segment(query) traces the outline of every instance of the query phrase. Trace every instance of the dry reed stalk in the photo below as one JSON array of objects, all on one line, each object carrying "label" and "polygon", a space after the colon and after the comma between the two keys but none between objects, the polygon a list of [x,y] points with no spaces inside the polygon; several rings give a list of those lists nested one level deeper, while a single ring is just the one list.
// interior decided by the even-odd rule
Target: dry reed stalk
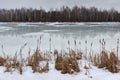
[{"label": "dry reed stalk", "polygon": [[94,62],[93,60],[94,65],[99,67],[100,68],[105,68],[109,70],[110,72],[115,73],[119,71],[118,67],[118,63],[119,61],[117,56],[114,52],[110,52],[110,54],[107,53],[109,52],[103,51],[99,54],[96,54],[94,57]]},{"label": "dry reed stalk", "polygon": [[13,61],[12,66],[12,68],[17,68],[17,67],[19,64],[19,62],[17,62],[17,53],[16,51],[15,55],[12,60]]},{"label": "dry reed stalk", "polygon": [[108,59],[109,61],[108,54],[108,53],[104,51],[101,52],[100,61],[101,59],[99,66],[99,68],[103,68],[107,66],[108,64]]},{"label": "dry reed stalk", "polygon": [[58,70],[62,70],[62,61],[63,59],[61,55],[57,55],[57,57],[55,61],[55,68]]},{"label": "dry reed stalk", "polygon": [[100,48],[100,52],[102,52],[102,46],[101,48],[102,44],[101,39],[99,40]]},{"label": "dry reed stalk", "polygon": [[75,53],[77,50],[77,44],[75,39],[74,41],[75,49]]},{"label": "dry reed stalk", "polygon": [[118,66],[117,68],[118,62],[117,64],[118,60],[118,59],[114,52],[111,52],[110,54],[109,63],[108,61],[108,66],[107,67],[110,72],[114,73],[118,72]]},{"label": "dry reed stalk", "polygon": [[47,61],[45,66],[43,68],[42,67],[40,72],[46,72],[46,74],[49,70],[49,62]]},{"label": "dry reed stalk", "polygon": [[105,47],[106,43],[104,39],[103,38],[101,43],[102,45],[102,51],[105,51]]},{"label": "dry reed stalk", "polygon": [[3,66],[6,61],[6,59],[4,59],[4,58],[0,56],[0,66]]},{"label": "dry reed stalk", "polygon": [[12,67],[11,69],[12,65],[9,57],[7,57],[5,64],[6,69],[5,72],[12,72]]},{"label": "dry reed stalk", "polygon": [[49,51],[45,51],[44,54],[44,60],[51,60],[51,53],[50,55]]},{"label": "dry reed stalk", "polygon": [[91,62],[93,62],[93,59],[92,48],[93,43],[91,43],[89,55],[88,55],[90,63]]},{"label": "dry reed stalk", "polygon": [[57,49],[54,49],[54,58],[57,54],[58,56],[58,52]]},{"label": "dry reed stalk", "polygon": [[[73,50],[71,50],[69,54],[70,58],[72,59],[76,59],[76,52]],[[81,55],[81,54],[80,53],[80,55]]]},{"label": "dry reed stalk", "polygon": [[86,75],[90,74],[89,69],[91,68],[89,67],[85,64],[84,68],[85,70],[85,75]]},{"label": "dry reed stalk", "polygon": [[32,66],[32,56],[30,55],[31,49],[29,48],[27,60],[27,66]]},{"label": "dry reed stalk", "polygon": [[38,72],[37,69],[39,65],[39,61],[42,61],[43,60],[42,56],[41,56],[38,48],[37,48],[35,53],[34,53],[30,59],[31,62],[29,63],[32,64],[32,68],[33,72]]},{"label": "dry reed stalk", "polygon": [[74,73],[73,72],[70,66],[69,65],[69,61],[66,59],[65,58],[62,62],[62,69],[61,73],[64,74],[68,73],[70,74]]},{"label": "dry reed stalk", "polygon": [[66,58],[64,58],[62,62],[62,69],[61,73],[64,74],[68,73],[71,74],[75,72],[79,72],[80,70],[79,65],[78,67],[78,63],[76,59]]},{"label": "dry reed stalk", "polygon": [[39,48],[40,50],[41,46],[41,42],[42,36],[40,36]]},{"label": "dry reed stalk", "polygon": [[5,53],[3,45],[0,47],[2,48],[2,52],[5,60],[6,57],[6,53]]},{"label": "dry reed stalk", "polygon": [[32,56],[29,56],[27,59],[27,65],[25,66],[32,66]]},{"label": "dry reed stalk", "polygon": [[51,52],[51,38],[50,36],[49,42],[50,54]]},{"label": "dry reed stalk", "polygon": [[[118,56],[119,50],[119,39],[117,39],[117,58],[119,59],[119,54]],[[117,64],[119,65],[119,60],[118,60]]]},{"label": "dry reed stalk", "polygon": [[98,60],[97,62],[98,59],[96,53],[93,59],[93,64],[96,66],[98,66]]},{"label": "dry reed stalk", "polygon": [[77,60],[83,59],[82,58],[83,53],[80,51],[81,52],[77,52],[76,57]]},{"label": "dry reed stalk", "polygon": [[72,69],[76,72],[80,72],[80,68],[79,68],[77,60],[76,59],[72,61],[72,66],[71,64]]},{"label": "dry reed stalk", "polygon": [[57,49],[54,49],[54,61],[55,61],[58,55],[58,53]]},{"label": "dry reed stalk", "polygon": [[[30,56],[30,60],[29,64],[31,64],[33,72],[40,72],[40,73],[44,72],[48,72],[49,70],[49,62],[48,61],[50,60],[45,57],[50,55],[46,54],[48,53],[44,53],[44,58],[42,57],[37,47],[36,51],[32,56],[31,58]],[[47,60],[46,64],[43,68],[39,65],[40,61],[44,61]]]},{"label": "dry reed stalk", "polygon": [[68,39],[68,44],[69,54],[70,52],[70,41]]},{"label": "dry reed stalk", "polygon": [[81,42],[79,40],[79,49],[81,52]]},{"label": "dry reed stalk", "polygon": [[14,59],[11,61],[13,61],[12,66],[12,68],[17,68],[19,65],[19,61],[18,63],[16,58],[12,58]]},{"label": "dry reed stalk", "polygon": [[18,67],[18,70],[22,76],[23,70],[23,62],[21,62]]},{"label": "dry reed stalk", "polygon": [[85,42],[85,50],[84,57],[87,61],[87,39]]},{"label": "dry reed stalk", "polygon": [[44,68],[45,72],[48,72],[49,70],[49,63],[48,60]]},{"label": "dry reed stalk", "polygon": [[93,62],[93,54],[91,53],[89,53],[88,58],[89,61],[92,62]]},{"label": "dry reed stalk", "polygon": [[61,70],[61,73],[64,74],[68,73],[71,74],[74,72],[79,72],[80,70],[79,66],[78,65],[77,59],[76,58],[76,54],[74,50],[71,50],[69,54],[65,53],[63,54],[64,56],[63,57],[58,55],[55,62],[55,67],[57,70]]}]

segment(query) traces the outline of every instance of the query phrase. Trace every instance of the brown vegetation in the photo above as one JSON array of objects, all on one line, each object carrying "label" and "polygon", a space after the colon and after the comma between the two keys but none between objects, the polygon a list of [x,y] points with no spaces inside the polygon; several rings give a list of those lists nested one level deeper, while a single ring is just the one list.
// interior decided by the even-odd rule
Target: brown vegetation
[{"label": "brown vegetation", "polygon": [[119,60],[118,59],[117,55],[113,52],[107,53],[109,52],[103,51],[99,54],[94,56],[94,60],[92,61],[94,61],[94,65],[98,66],[98,68],[105,68],[109,70],[110,72],[115,73],[119,71],[118,66],[117,68]]},{"label": "brown vegetation", "polygon": [[57,70],[61,70],[61,73],[64,74],[68,73],[71,74],[75,72],[79,72],[80,70],[79,66],[78,65],[77,58],[76,60],[76,55],[75,51],[71,50],[70,53],[71,54],[66,54],[66,55],[62,57],[63,56],[57,56],[55,63],[55,67]]},{"label": "brown vegetation", "polygon": [[[115,73],[119,71],[119,64],[120,62],[118,56],[118,48],[120,47],[117,47],[117,51],[116,53],[112,51],[110,52],[106,51],[105,48],[105,43],[104,38],[102,42],[100,42],[102,47],[101,49],[102,49],[100,53],[93,54],[91,50],[92,50],[91,48],[89,54],[87,54],[86,56],[87,50],[86,53],[81,52],[78,48],[78,50],[74,50],[69,48],[69,52],[68,53],[60,51],[62,52],[60,54],[57,50],[56,48],[54,51],[55,52],[47,51],[43,53],[41,52],[40,51],[37,46],[36,52],[35,50],[34,54],[30,55],[30,50],[29,50],[27,59],[23,59],[22,56],[22,54],[21,53],[19,57],[17,54],[17,52],[14,57],[7,56],[7,58],[0,57],[0,66],[5,66],[5,72],[12,72],[15,70],[18,70],[20,74],[23,74],[24,71],[23,71],[25,66],[29,66],[32,67],[33,72],[40,72],[38,73],[48,72],[49,70],[49,64],[50,60],[52,60],[51,58],[55,58],[53,60],[55,60],[55,69],[61,71],[62,74],[66,74],[67,73],[71,74],[75,72],[80,72],[80,66],[78,66],[83,64],[81,62],[79,65],[78,61],[81,61],[82,57],[84,57],[83,59],[89,60],[87,61],[90,63],[90,62],[92,63],[99,68],[104,68],[108,70],[113,73]],[[85,74],[87,75],[89,72],[90,67],[91,69],[90,64],[89,64],[89,66],[85,64],[84,69],[86,70]],[[45,62],[45,64],[46,65],[42,66],[39,64],[43,62]],[[86,46],[86,51],[87,49],[87,45]],[[20,57],[20,60],[17,58]],[[75,40],[75,44],[76,46],[76,42]],[[92,48],[92,43],[91,46]],[[87,42],[85,43],[87,44]],[[84,53],[84,56],[83,55]],[[14,70],[13,69],[14,67]]]}]

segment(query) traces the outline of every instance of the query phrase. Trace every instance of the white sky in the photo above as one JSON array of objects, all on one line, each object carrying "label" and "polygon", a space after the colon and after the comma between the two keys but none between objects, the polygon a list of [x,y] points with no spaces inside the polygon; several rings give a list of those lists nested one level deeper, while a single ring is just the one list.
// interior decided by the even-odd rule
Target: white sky
[{"label": "white sky", "polygon": [[120,5],[120,0],[0,0],[0,8],[5,8],[9,9],[14,8],[20,8],[22,7],[31,8],[29,7],[34,8],[39,8],[41,7],[48,10],[48,9],[53,8],[57,8],[58,6],[58,8],[64,5],[67,6],[71,7],[75,5],[80,6],[84,6],[89,7],[94,6],[98,8],[104,9],[104,8],[106,9],[115,8],[115,9],[120,11],[120,7],[119,3]]}]

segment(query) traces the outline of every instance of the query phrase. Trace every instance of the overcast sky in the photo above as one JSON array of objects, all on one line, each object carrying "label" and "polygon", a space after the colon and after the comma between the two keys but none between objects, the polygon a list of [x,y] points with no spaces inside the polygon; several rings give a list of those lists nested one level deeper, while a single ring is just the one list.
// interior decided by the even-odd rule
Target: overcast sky
[{"label": "overcast sky", "polygon": [[120,0],[0,0],[0,8],[5,8],[9,9],[14,8],[20,8],[22,7],[31,8],[29,7],[34,8],[39,8],[41,7],[48,10],[48,9],[53,8],[57,8],[58,6],[58,8],[64,5],[67,6],[71,7],[76,5],[79,6],[84,6],[89,7],[94,6],[98,8],[104,9],[104,8],[106,9],[115,8],[115,9],[120,11]]}]

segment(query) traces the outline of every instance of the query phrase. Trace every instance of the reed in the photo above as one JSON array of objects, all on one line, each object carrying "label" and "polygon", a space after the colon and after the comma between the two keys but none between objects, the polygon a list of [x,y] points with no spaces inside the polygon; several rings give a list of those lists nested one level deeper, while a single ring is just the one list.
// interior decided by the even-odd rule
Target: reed
[{"label": "reed", "polygon": [[73,50],[72,49],[68,55],[68,53],[62,54],[65,56],[60,56],[58,55],[55,62],[55,67],[57,70],[61,70],[61,73],[64,74],[68,73],[71,74],[75,72],[79,72],[80,70],[79,65],[78,67],[78,63],[76,57],[76,52]]},{"label": "reed", "polygon": [[109,70],[110,72],[115,73],[119,71],[118,64],[119,61],[117,56],[115,52],[112,52],[108,53],[107,51],[103,51],[99,54],[96,54],[94,57],[93,64],[96,66],[98,66],[98,68],[105,68]]},{"label": "reed", "polygon": [[0,66],[3,66],[6,61],[6,59],[4,59],[4,58],[0,56]]},{"label": "reed", "polygon": [[[49,70],[49,63],[52,58],[54,58],[55,65],[55,69],[61,71],[62,74],[67,74],[65,73],[72,74],[76,72],[80,72],[80,64],[82,68],[82,65],[81,60],[84,60],[89,62],[89,65],[84,64],[85,74],[86,75],[90,74],[89,71],[91,68],[91,63],[99,68],[104,68],[113,73],[115,73],[119,72],[119,65],[120,63],[118,54],[119,52],[119,38],[117,41],[117,46],[116,51],[112,51],[110,52],[105,49],[105,47],[106,43],[104,39],[103,39],[99,41],[100,45],[100,53],[93,53],[92,50],[93,43],[91,43],[90,48],[90,52],[87,51],[87,41],[85,41],[85,53],[81,51],[81,46],[80,47],[80,49],[76,49],[78,47],[75,47],[74,49],[70,49],[70,43],[68,39],[69,51],[67,52],[64,50],[63,50],[59,53],[57,49],[54,49],[53,53],[50,48],[50,51],[40,52],[39,46],[39,42],[37,42],[37,47],[34,53],[32,55],[31,53],[31,49],[29,49],[27,58],[25,59],[23,58],[22,51],[27,44],[26,42],[20,49],[19,53],[16,52],[14,56],[12,57],[8,56],[4,53],[6,55],[2,55],[5,57],[1,57],[0,55],[0,66],[4,66],[5,68],[5,72],[11,72],[11,73],[16,70],[18,70],[21,75],[22,75],[24,71],[24,67],[28,66],[32,67],[33,72],[37,72],[41,73],[45,72],[46,74]],[[43,61],[45,62],[45,66],[41,66],[40,63],[44,62]],[[74,39],[74,42],[75,46],[77,45],[76,41]],[[50,46],[51,44],[51,38],[50,40]],[[79,45],[82,45],[81,44],[79,41]],[[81,61],[80,62],[80,63],[77,62]],[[53,56],[55,57],[52,57]]]}]

